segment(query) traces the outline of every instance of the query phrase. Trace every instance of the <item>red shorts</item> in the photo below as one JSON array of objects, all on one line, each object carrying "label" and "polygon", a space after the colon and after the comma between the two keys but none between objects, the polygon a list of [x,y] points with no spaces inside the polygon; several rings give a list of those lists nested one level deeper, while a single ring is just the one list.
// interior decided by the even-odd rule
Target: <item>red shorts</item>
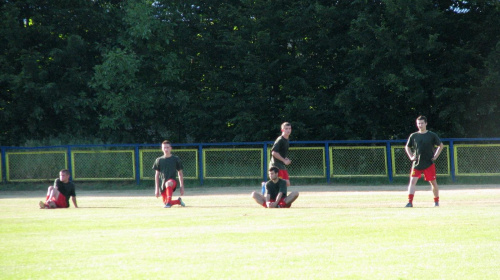
[{"label": "red shorts", "polygon": [[[292,205],[287,205],[285,202],[285,198],[282,198],[278,204],[279,208],[290,208],[291,206]],[[261,205],[265,208],[267,208],[266,202],[265,202]],[[270,200],[271,203],[275,202],[275,200]]]},{"label": "red shorts", "polygon": [[[67,202],[66,201],[66,197],[61,193],[59,193],[57,200],[53,197],[50,199],[56,204],[57,208],[68,208],[69,206]],[[48,197],[48,195],[46,198],[47,201]]]},{"label": "red shorts", "polygon": [[436,179],[436,173],[435,164],[433,164],[427,168],[423,170],[412,169],[411,173],[411,177],[415,177],[420,178],[423,173],[424,175],[424,180],[427,181],[432,181]]},{"label": "red shorts", "polygon": [[287,170],[281,170],[280,168],[278,175],[278,177],[284,180],[289,180],[289,175]]},{"label": "red shorts", "polygon": [[162,192],[161,193],[163,200],[164,203],[168,202],[167,201],[167,190],[166,186],[168,183],[169,182],[173,182],[173,186],[172,193],[175,192],[177,183],[176,180],[170,179],[169,180],[165,182],[165,187],[164,187]]}]

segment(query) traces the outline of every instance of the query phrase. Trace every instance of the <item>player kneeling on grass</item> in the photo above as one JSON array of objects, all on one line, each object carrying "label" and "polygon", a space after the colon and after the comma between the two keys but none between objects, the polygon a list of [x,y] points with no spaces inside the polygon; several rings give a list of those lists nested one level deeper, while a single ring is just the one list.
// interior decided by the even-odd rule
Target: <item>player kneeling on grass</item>
[{"label": "player kneeling on grass", "polygon": [[291,204],[299,197],[299,193],[295,191],[287,195],[287,185],[286,181],[278,177],[279,171],[278,167],[271,167],[268,172],[270,180],[266,184],[266,195],[265,197],[261,194],[257,192],[253,192],[251,196],[258,204],[266,208],[290,208]]},{"label": "player kneeling on grass", "polygon": [[49,186],[45,202],[41,201],[39,203],[40,209],[59,208],[69,208],[69,197],[71,196],[74,207],[78,208],[77,204],[76,199],[75,187],[73,183],[69,181],[70,175],[70,171],[64,169],[59,172],[59,178],[55,179],[54,186]]},{"label": "player kneeling on grass", "polygon": [[179,175],[180,191],[181,196],[184,195],[183,164],[179,157],[176,156],[171,153],[172,149],[171,143],[167,140],[162,142],[161,148],[164,154],[163,156],[156,158],[153,168],[155,171],[155,194],[158,199],[160,192],[163,199],[164,208],[169,208],[174,205],[180,205],[184,208],[185,204],[180,197],[176,200],[172,199],[173,192],[176,190],[177,184],[176,176]]}]

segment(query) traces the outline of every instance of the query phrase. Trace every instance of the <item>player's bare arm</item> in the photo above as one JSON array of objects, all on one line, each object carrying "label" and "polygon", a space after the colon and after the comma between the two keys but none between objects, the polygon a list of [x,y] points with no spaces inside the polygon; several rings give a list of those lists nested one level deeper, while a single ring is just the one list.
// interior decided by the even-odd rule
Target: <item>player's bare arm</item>
[{"label": "player's bare arm", "polygon": [[179,180],[180,186],[180,192],[181,196],[184,195],[184,183],[183,174],[183,170],[179,170],[178,173]]},{"label": "player's bare arm", "polygon": [[284,158],[277,152],[276,151],[272,151],[272,156],[277,159],[281,161],[286,165],[287,165],[291,164],[291,160],[288,158]]},{"label": "player's bare arm", "polygon": [[442,142],[437,148],[432,159],[434,161],[436,161],[442,151],[444,146]]},{"label": "player's bare arm", "polygon": [[414,155],[410,147],[409,146],[405,146],[405,150],[407,154],[411,161],[415,161],[416,159],[416,155]]},{"label": "player's bare arm", "polygon": [[159,190],[160,180],[160,173],[157,169],[155,175],[155,196],[158,198],[160,194]]},{"label": "player's bare arm", "polygon": [[269,208],[277,208],[282,197],[283,197],[283,193],[279,192],[277,196],[276,197],[276,201],[270,204]]},{"label": "player's bare arm", "polygon": [[265,198],[266,204],[266,205],[269,209],[271,205],[270,200],[270,196],[268,193]]}]

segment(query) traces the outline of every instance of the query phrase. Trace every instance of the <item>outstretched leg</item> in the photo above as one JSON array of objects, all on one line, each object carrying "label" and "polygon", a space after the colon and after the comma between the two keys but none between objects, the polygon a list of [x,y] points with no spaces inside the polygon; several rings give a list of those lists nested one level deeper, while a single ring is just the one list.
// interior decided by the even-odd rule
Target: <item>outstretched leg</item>
[{"label": "outstretched leg", "polygon": [[261,194],[257,192],[253,191],[255,192],[252,192],[251,196],[256,202],[257,203],[260,205],[265,206],[265,197]]},{"label": "outstretched leg", "polygon": [[292,205],[291,204],[298,198],[299,194],[299,192],[295,191],[291,192],[285,199],[285,203],[286,203],[288,207]]}]

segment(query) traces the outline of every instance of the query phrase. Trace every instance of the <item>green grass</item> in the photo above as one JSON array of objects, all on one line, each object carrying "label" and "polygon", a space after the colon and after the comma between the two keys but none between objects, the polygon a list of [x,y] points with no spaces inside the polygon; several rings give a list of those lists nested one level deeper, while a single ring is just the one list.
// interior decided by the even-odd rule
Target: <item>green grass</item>
[{"label": "green grass", "polygon": [[153,189],[118,191],[101,190],[87,191],[77,189],[79,209],[39,210],[37,203],[44,196],[44,192],[0,191],[0,279],[265,279],[494,279],[498,277],[498,262],[500,255],[500,189],[495,186],[444,186],[441,192],[441,207],[433,208],[432,195],[427,185],[419,184],[412,210],[403,207],[406,202],[405,186],[376,187],[364,186],[294,186],[290,190],[299,190],[301,195],[291,209],[264,209],[251,200],[250,192],[260,188],[187,188],[184,200],[188,206],[163,209],[160,200],[153,196]]}]

